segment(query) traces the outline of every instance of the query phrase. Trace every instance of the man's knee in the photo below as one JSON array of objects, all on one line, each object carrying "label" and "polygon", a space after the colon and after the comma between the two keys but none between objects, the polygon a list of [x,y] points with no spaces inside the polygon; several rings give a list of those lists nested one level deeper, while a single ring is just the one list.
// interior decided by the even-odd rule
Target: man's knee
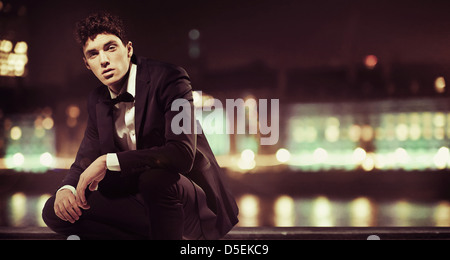
[{"label": "man's knee", "polygon": [[174,173],[167,170],[150,170],[142,173],[139,177],[139,192],[144,198],[151,199],[158,199],[162,197],[177,197],[178,193],[177,184],[180,179],[180,175],[178,173]]}]

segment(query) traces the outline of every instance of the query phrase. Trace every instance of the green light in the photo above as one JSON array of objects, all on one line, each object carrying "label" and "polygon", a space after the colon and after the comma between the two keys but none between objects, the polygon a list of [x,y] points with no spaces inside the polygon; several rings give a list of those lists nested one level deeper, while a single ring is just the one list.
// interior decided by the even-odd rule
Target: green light
[{"label": "green light", "polygon": [[55,136],[53,127],[46,129],[35,127],[35,119],[41,115],[30,114],[32,115],[17,115],[11,118],[12,126],[7,135],[5,154],[5,166],[9,169],[13,169],[17,171],[23,171],[37,173],[46,172],[48,169],[53,167],[55,150]]}]

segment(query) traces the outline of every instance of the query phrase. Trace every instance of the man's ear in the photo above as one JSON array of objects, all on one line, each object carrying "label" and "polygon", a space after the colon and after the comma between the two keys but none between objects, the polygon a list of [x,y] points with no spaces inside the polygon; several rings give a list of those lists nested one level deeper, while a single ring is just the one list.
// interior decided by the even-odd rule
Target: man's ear
[{"label": "man's ear", "polygon": [[85,57],[83,57],[83,60],[85,65],[88,70],[92,70],[91,69]]},{"label": "man's ear", "polygon": [[126,47],[128,52],[128,58],[131,58],[133,54],[133,48],[132,43],[133,42],[129,41]]}]

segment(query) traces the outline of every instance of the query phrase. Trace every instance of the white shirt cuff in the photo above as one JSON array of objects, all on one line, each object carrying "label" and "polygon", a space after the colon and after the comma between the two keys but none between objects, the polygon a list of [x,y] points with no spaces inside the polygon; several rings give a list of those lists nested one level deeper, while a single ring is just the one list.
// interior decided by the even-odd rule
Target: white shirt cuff
[{"label": "white shirt cuff", "polygon": [[117,154],[115,153],[108,153],[107,156],[106,165],[108,170],[113,171],[120,172],[121,170],[120,165]]},{"label": "white shirt cuff", "polygon": [[58,189],[57,193],[58,192],[61,190],[66,189],[70,190],[73,194],[73,195],[77,196],[77,193],[75,187],[74,187],[70,185],[66,185],[64,186],[59,189]]}]

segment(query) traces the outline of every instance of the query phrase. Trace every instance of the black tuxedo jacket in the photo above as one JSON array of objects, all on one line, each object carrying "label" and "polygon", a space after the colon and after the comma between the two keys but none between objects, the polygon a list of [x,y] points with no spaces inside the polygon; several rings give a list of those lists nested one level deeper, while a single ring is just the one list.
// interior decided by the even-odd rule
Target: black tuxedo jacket
[{"label": "black tuxedo jacket", "polygon": [[[191,126],[194,127],[197,123],[193,114],[194,109],[193,105],[192,90],[189,77],[185,70],[176,66],[139,57],[133,56],[132,60],[137,66],[135,104],[135,124],[137,136],[137,151],[120,151],[114,141],[113,135],[115,130],[112,115],[112,110],[108,102],[111,98],[106,86],[97,87],[90,95],[88,102],[88,111],[89,117],[86,131],[75,160],[61,186],[70,185],[76,187],[81,173],[96,159],[100,156],[109,153],[117,153],[122,173],[107,172],[106,176],[114,174],[124,176],[144,171],[148,169],[161,168],[185,175],[203,189],[206,195],[207,206],[211,211],[199,210],[202,228],[206,239],[217,239],[225,235],[237,222],[238,209],[234,199],[229,193],[222,180],[222,171],[217,162],[208,142],[203,134],[197,134],[192,130],[190,134],[174,134],[171,129],[172,119],[180,112],[171,110],[172,102],[180,98],[189,101]],[[199,204],[199,209],[206,208]],[[98,189],[102,189],[102,181]],[[198,196],[202,195],[197,191]]]}]

